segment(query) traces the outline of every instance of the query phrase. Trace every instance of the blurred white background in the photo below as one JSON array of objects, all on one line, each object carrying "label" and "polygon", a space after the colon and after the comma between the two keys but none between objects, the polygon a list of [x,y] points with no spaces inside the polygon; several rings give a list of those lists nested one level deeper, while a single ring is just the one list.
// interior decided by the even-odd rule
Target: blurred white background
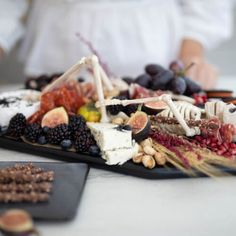
[{"label": "blurred white background", "polygon": [[[232,78],[232,82],[236,76],[236,64],[235,66],[236,60],[236,9],[235,7],[234,22],[234,35],[230,40],[223,44],[218,48],[212,51],[207,53],[207,57],[210,62],[217,66],[219,70],[221,78],[226,76]],[[25,79],[23,72],[23,65],[18,61],[17,56],[17,46],[10,54],[7,58],[0,62],[0,85],[12,83],[23,83]],[[220,81],[221,85],[223,81]]]}]

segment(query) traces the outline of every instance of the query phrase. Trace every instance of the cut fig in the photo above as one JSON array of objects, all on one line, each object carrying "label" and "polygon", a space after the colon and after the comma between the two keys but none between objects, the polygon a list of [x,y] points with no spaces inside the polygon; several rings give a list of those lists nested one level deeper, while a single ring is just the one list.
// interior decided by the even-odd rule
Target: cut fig
[{"label": "cut fig", "polygon": [[145,139],[149,136],[150,128],[151,128],[151,124],[148,116],[145,112],[139,111],[137,111],[131,116],[127,123],[127,125],[130,125],[132,129],[132,135],[135,140],[135,141],[140,142]]},{"label": "cut fig", "polygon": [[168,107],[166,103],[162,101],[154,101],[156,102],[151,102],[145,103],[142,109],[145,112],[149,115],[155,115],[162,111]]},{"label": "cut fig", "polygon": [[59,107],[52,110],[51,110],[45,114],[42,120],[41,125],[43,127],[48,126],[46,127],[53,128],[61,124],[68,124],[69,122],[68,114],[64,108],[64,107]]},{"label": "cut fig", "polygon": [[6,212],[0,217],[0,229],[4,232],[9,234],[5,234],[7,235],[13,235],[11,234],[18,235],[16,234],[23,235],[28,235],[27,233],[35,231],[32,219],[28,213],[22,210],[13,209]]}]

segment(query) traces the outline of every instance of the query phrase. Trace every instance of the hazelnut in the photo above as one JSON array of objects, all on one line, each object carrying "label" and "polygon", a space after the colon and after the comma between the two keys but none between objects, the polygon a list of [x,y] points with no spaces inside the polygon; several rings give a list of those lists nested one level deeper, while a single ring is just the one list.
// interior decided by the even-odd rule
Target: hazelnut
[{"label": "hazelnut", "polygon": [[140,144],[139,146],[139,148],[138,152],[141,152],[139,153],[143,152],[143,148]]},{"label": "hazelnut", "polygon": [[142,161],[143,153],[140,153],[140,151],[137,155],[132,158],[133,162],[138,164],[139,163],[143,162]]},{"label": "hazelnut", "polygon": [[144,155],[142,158],[142,162],[145,167],[151,169],[153,169],[156,165],[156,163],[153,157],[149,155]]},{"label": "hazelnut", "polygon": [[112,121],[113,124],[119,125],[124,124],[124,120],[122,118],[118,117],[116,119],[115,117]]},{"label": "hazelnut", "polygon": [[144,152],[148,155],[154,156],[156,152],[157,151],[150,146],[144,146],[143,148]]},{"label": "hazelnut", "polygon": [[144,140],[141,142],[142,147],[148,146],[152,147],[152,140],[153,139],[149,138]]},{"label": "hazelnut", "polygon": [[165,154],[162,154],[158,152],[156,152],[154,156],[154,158],[157,164],[160,165],[164,165],[166,163],[166,159]]}]

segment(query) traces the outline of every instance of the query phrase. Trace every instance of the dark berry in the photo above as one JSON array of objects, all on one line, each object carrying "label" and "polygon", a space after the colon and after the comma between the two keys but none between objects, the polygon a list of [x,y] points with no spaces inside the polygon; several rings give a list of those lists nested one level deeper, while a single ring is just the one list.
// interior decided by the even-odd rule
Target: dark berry
[{"label": "dark berry", "polygon": [[67,149],[71,148],[72,144],[72,141],[68,139],[63,140],[60,144],[60,145],[63,150],[67,150]]},{"label": "dark berry", "polygon": [[86,121],[83,116],[79,115],[71,115],[69,118],[69,127],[71,134],[71,135],[74,140],[74,136],[77,131],[82,132],[87,128],[86,123]]},{"label": "dark berry", "polygon": [[7,132],[7,127],[5,126],[1,126],[0,129],[0,136],[2,136],[6,134]]},{"label": "dark berry", "polygon": [[125,106],[123,111],[125,111],[123,112],[129,116],[133,113],[135,113],[138,109],[139,104],[131,104],[126,106]]},{"label": "dark berry", "polygon": [[168,89],[174,93],[177,94],[183,94],[185,91],[187,86],[185,80],[181,77],[175,77],[177,78],[173,78],[168,84]]},{"label": "dark berry", "polygon": [[146,73],[152,76],[154,76],[158,74],[159,73],[165,69],[161,66],[157,64],[148,64],[145,68]]},{"label": "dark berry", "polygon": [[154,76],[150,87],[153,90],[166,90],[166,86],[174,76],[173,72],[168,70],[164,70]]},{"label": "dark berry", "polygon": [[93,145],[97,144],[96,143],[89,129],[85,131],[81,133],[82,132],[77,132],[75,136],[75,140],[74,145],[77,152],[88,152],[90,147]]},{"label": "dark berry", "polygon": [[48,126],[44,126],[43,129],[43,133],[46,134],[47,134],[50,128]]},{"label": "dark berry", "polygon": [[129,85],[133,83],[134,83],[134,79],[130,77],[124,77],[122,78],[123,80],[124,81]]},{"label": "dark berry", "polygon": [[[112,115],[116,115],[120,112],[123,111],[124,107],[121,105],[110,105],[106,107],[106,108],[109,114],[110,113]],[[118,97],[113,97],[113,99],[125,100],[127,98],[124,96],[116,96]]]},{"label": "dark berry", "polygon": [[94,145],[90,146],[89,150],[89,154],[93,156],[97,156],[100,155],[100,150],[98,146],[97,145]]},{"label": "dark berry", "polygon": [[152,80],[152,77],[150,75],[146,74],[141,74],[143,75],[138,76],[135,81],[135,83],[136,83],[143,87],[148,88],[149,88],[150,84]]},{"label": "dark berry", "polygon": [[70,139],[71,137],[71,135],[70,130],[68,125],[64,124],[60,124],[54,128],[50,129],[47,134],[46,137],[49,143],[54,144],[59,144],[65,139]]},{"label": "dark berry", "polygon": [[45,136],[40,136],[37,141],[38,144],[42,145],[47,144],[47,140]]},{"label": "dark berry", "polygon": [[202,91],[202,89],[200,85],[196,82],[190,79],[191,78],[183,77],[183,79],[184,79],[187,86],[185,93],[185,95],[190,96],[196,93],[198,93]]},{"label": "dark berry", "polygon": [[24,132],[24,130],[26,126],[26,119],[24,115],[20,113],[18,113],[13,117],[11,118],[7,131],[7,135],[8,135],[15,138],[20,138],[20,136],[22,136]]},{"label": "dark berry", "polygon": [[24,137],[29,141],[34,143],[35,142],[36,142],[41,135],[42,133],[42,129],[40,125],[35,123],[31,124],[28,124],[25,129],[24,133]]}]

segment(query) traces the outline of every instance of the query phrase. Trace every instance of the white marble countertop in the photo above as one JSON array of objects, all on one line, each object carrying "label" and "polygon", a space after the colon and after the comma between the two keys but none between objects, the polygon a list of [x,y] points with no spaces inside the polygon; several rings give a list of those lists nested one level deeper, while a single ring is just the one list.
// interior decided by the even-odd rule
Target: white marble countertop
[{"label": "white marble countertop", "polygon": [[[79,235],[88,236],[92,235],[111,236],[129,235],[142,236],[150,235],[171,236],[207,236],[211,235],[218,236],[224,235],[231,236],[236,236],[236,203],[235,199],[236,193],[236,177],[231,177],[216,179],[205,178],[170,180],[147,180],[91,168],[77,214],[76,218],[71,222],[59,223],[38,223],[37,225],[39,230],[43,236],[50,236],[54,235],[61,236],[75,236]],[[51,160],[31,155],[0,149],[0,161],[51,161]],[[230,78],[223,78],[220,82],[219,87],[223,89],[231,88],[234,83]],[[1,86],[0,90],[6,89]]]}]

